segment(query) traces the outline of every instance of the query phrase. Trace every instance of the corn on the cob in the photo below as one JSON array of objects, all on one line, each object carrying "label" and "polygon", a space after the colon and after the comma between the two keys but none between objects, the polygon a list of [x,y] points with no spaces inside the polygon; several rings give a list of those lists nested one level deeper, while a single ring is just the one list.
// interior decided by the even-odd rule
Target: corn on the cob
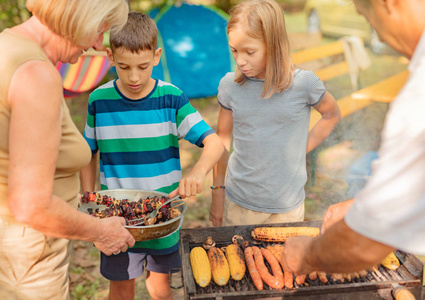
[{"label": "corn on the cob", "polygon": [[214,281],[217,285],[222,286],[226,285],[228,283],[230,276],[230,271],[228,262],[222,250],[216,247],[213,247],[208,250],[208,256],[211,267],[212,275]]},{"label": "corn on the cob", "polygon": [[193,275],[197,284],[201,287],[206,287],[210,283],[211,279],[211,269],[209,260],[206,251],[201,247],[194,247],[190,253],[190,261]]},{"label": "corn on the cob", "polygon": [[244,254],[242,250],[238,244],[230,244],[230,245],[226,247],[226,257],[227,259],[229,264],[230,274],[232,278],[233,279],[237,281],[241,280],[244,276],[246,271],[246,266],[244,256]]},{"label": "corn on the cob", "polygon": [[287,239],[291,237],[302,236],[312,236],[310,237],[318,236],[320,232],[320,229],[315,227],[256,227],[252,232],[252,237],[256,240],[268,242],[272,242],[276,243],[283,242]]},{"label": "corn on the cob", "polygon": [[278,244],[276,244],[272,246],[266,246],[266,250],[267,248],[274,256],[278,261],[281,266],[282,266],[282,262],[281,259],[284,247],[285,246]]},{"label": "corn on the cob", "polygon": [[400,265],[400,263],[398,259],[392,251],[389,255],[387,255],[381,263],[382,265],[391,270],[396,270]]}]

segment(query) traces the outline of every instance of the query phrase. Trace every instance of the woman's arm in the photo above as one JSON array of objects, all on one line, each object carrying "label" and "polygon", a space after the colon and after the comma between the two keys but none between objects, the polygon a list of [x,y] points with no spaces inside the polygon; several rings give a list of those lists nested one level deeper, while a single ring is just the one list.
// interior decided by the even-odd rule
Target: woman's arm
[{"label": "woman's arm", "polygon": [[330,93],[326,91],[319,103],[313,106],[321,115],[322,117],[309,133],[307,144],[307,153],[315,148],[327,138],[341,118],[341,113],[338,105],[334,97]]},{"label": "woman's arm", "polygon": [[[217,133],[223,142],[225,150],[222,156],[218,162],[213,169],[213,186],[224,186],[225,179],[231,145],[233,128],[233,118],[232,111],[221,107],[220,109],[217,128]],[[222,224],[224,208],[225,192],[223,188],[212,190],[212,202],[210,208],[210,216],[209,218],[213,225],[214,226],[221,226]]]},{"label": "woman's arm", "polygon": [[83,193],[87,191],[92,192],[95,190],[96,177],[97,169],[97,165],[98,155],[93,153],[90,163],[80,171],[81,190]]},{"label": "woman's arm", "polygon": [[9,140],[10,159],[8,189],[8,202],[10,210],[17,220],[47,235],[61,238],[76,239],[94,242],[99,249],[108,255],[119,250],[123,251],[134,244],[134,239],[122,225],[125,219],[119,218],[114,218],[99,220],[74,209],[67,203],[53,194],[54,175],[61,137],[61,126],[63,113],[61,109],[62,87],[62,80],[56,69],[50,64],[40,61],[30,61],[17,69],[11,81],[8,93],[8,99],[11,110]]}]

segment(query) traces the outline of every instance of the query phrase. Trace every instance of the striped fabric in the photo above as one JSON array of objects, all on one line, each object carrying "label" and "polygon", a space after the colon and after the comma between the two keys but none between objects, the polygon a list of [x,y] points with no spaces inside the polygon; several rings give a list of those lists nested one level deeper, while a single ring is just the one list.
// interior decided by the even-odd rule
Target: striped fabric
[{"label": "striped fabric", "polygon": [[87,52],[80,57],[77,63],[73,64],[63,63],[59,62],[56,66],[60,73],[63,79],[64,97],[69,98],[79,95],[78,94],[92,90],[98,85],[107,73],[110,67],[108,59],[105,52],[98,51],[94,52]]},{"label": "striped fabric", "polygon": [[[106,83],[90,94],[87,119],[84,135],[91,148],[93,153],[100,152],[100,178],[102,190],[122,188],[130,189],[153,190],[169,193],[178,187],[178,183],[182,177],[179,152],[179,139],[185,139],[201,148],[203,139],[213,132],[200,115],[193,107],[186,96],[179,89],[172,85],[158,80],[152,92],[143,99],[133,100],[127,98],[118,90],[115,80]],[[168,252],[162,248],[175,249],[175,244],[166,244],[162,239],[137,243],[136,248],[143,248],[143,252],[148,253],[150,249],[162,250]],[[175,239],[170,237],[170,241],[176,243]]]}]

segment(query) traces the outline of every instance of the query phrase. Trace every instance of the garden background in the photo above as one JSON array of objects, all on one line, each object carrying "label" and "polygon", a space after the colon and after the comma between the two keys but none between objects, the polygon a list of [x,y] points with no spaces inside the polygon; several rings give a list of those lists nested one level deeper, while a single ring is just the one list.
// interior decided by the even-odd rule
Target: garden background
[{"label": "garden background", "polygon": [[[321,220],[327,207],[331,204],[346,200],[348,185],[345,179],[349,172],[350,165],[368,151],[378,149],[380,134],[388,107],[387,103],[375,103],[341,120],[332,134],[317,150],[318,155],[316,170],[316,179],[314,185],[310,180],[306,185],[306,212],[305,216],[306,220]],[[108,299],[108,282],[99,274],[99,251],[90,243],[75,241],[70,270],[71,286],[71,299]],[[307,16],[303,10],[304,0],[288,0],[280,2],[285,10],[288,33],[292,36],[292,48],[301,48],[317,42],[324,44],[335,40],[324,36],[318,39],[307,34]],[[377,55],[366,49],[373,65],[361,73],[360,78],[361,85],[365,87],[406,69],[407,60],[394,53],[389,54]],[[200,195],[185,200],[189,206],[183,222],[183,228],[195,228],[212,226],[208,220],[211,195],[209,187],[213,181],[210,173],[203,191]],[[0,30],[18,24],[29,17],[24,0],[10,1],[0,0]],[[192,104],[212,127],[216,128],[219,108],[216,97],[198,99],[191,99]],[[79,129],[83,133],[86,116],[88,93],[83,93],[68,102],[73,119]],[[200,156],[201,150],[185,141],[181,141],[181,158],[183,174],[189,171]],[[352,92],[348,76],[342,76],[325,82],[326,88],[337,99]],[[146,12],[152,8],[165,4],[171,4],[176,1],[163,1],[129,0],[131,10]],[[214,5],[226,12],[237,0],[207,0],[203,1],[191,1],[191,3]],[[149,299],[144,283],[144,275],[136,280],[136,299]],[[182,289],[174,291],[176,299],[181,299],[183,294]],[[102,82],[112,79],[110,74]]]}]

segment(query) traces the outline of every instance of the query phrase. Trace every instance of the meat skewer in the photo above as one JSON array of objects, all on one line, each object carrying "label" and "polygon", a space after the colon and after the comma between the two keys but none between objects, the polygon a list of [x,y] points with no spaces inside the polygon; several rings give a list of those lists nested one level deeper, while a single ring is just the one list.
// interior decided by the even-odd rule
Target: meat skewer
[{"label": "meat skewer", "polygon": [[[101,195],[97,193],[85,192],[81,199],[83,203],[88,203],[92,202],[98,205],[103,205],[107,206],[104,210],[88,208],[88,213],[94,217],[101,218],[116,216],[124,217],[128,225],[132,220],[142,218],[149,214],[157,207],[165,202],[169,198],[156,196],[151,198],[147,197],[146,199],[141,198],[137,201],[130,201],[127,199],[118,200],[112,197],[105,195]],[[155,218],[150,219],[139,225],[151,225],[164,222],[174,218],[181,214],[180,210],[173,207],[169,204],[167,204],[159,209],[158,213]]]}]

